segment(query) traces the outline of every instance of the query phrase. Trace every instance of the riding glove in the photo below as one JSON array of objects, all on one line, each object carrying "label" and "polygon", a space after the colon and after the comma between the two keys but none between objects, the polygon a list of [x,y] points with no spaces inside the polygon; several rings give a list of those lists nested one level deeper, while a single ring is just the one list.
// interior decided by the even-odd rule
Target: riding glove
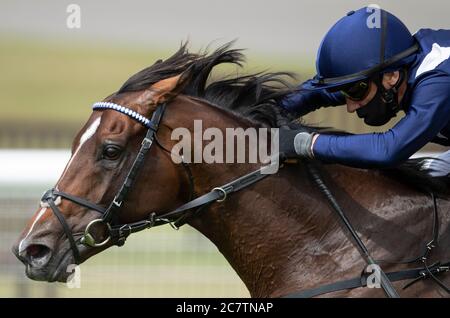
[{"label": "riding glove", "polygon": [[308,133],[308,132],[284,129],[280,128],[279,133],[279,138],[280,152],[287,158],[294,158],[298,157],[309,158],[313,158],[312,145],[313,140],[315,133]]}]

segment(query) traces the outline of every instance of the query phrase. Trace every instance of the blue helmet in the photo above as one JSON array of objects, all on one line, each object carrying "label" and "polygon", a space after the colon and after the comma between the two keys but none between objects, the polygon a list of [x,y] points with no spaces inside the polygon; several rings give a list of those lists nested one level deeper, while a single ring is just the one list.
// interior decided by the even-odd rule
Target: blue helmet
[{"label": "blue helmet", "polygon": [[419,46],[414,38],[404,24],[396,17],[385,10],[374,7],[365,7],[356,11],[352,11],[342,18],[327,32],[318,50],[316,65],[317,74],[312,81],[308,81],[302,88],[309,89],[330,89],[368,78],[375,74],[395,70],[401,66],[410,63],[414,58]]}]

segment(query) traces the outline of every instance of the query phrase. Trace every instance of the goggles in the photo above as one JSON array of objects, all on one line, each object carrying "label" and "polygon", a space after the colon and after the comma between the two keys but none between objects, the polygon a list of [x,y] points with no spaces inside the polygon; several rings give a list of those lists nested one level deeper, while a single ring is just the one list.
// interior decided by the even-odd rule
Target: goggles
[{"label": "goggles", "polygon": [[340,92],[346,97],[354,101],[360,101],[366,98],[370,90],[370,81],[368,80],[363,80],[349,85],[340,89]]}]

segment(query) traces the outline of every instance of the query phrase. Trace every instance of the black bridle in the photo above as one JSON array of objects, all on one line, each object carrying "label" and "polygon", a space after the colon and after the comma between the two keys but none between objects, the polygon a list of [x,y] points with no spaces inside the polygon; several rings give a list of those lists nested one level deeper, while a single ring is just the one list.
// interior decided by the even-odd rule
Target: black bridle
[{"label": "black bridle", "polygon": [[[116,104],[103,102],[94,104],[93,110],[111,109],[127,115],[143,124],[148,128],[138,153],[122,185],[107,208],[98,205],[81,198],[53,188],[44,193],[41,201],[49,206],[61,224],[69,242],[76,264],[81,263],[80,253],[77,245],[78,243],[93,247],[100,247],[108,244],[122,246],[130,234],[159,225],[169,224],[176,229],[187,222],[188,218],[215,201],[220,202],[224,201],[229,194],[240,190],[268,176],[264,171],[271,166],[265,166],[222,186],[214,188],[209,192],[193,200],[194,190],[193,176],[188,165],[182,161],[182,165],[185,169],[189,180],[190,192],[190,201],[176,209],[162,214],[149,213],[147,219],[132,223],[124,224],[116,224],[120,210],[134,184],[137,177],[143,165],[146,155],[154,142],[167,152],[171,152],[160,144],[156,135],[167,104],[159,104],[153,114],[150,120],[125,107]],[[83,207],[99,212],[103,217],[91,221],[86,227],[85,232],[73,233],[70,228],[65,218],[55,203],[58,197],[68,200]],[[91,230],[98,223],[106,225],[108,237],[98,242]],[[80,236],[77,240],[74,236]]]},{"label": "black bridle", "polygon": [[[76,263],[79,264],[81,260],[79,251],[77,246],[77,242],[94,247],[104,246],[113,239],[112,244],[122,245],[129,234],[125,234],[124,230],[130,228],[121,226],[117,228],[110,225],[111,220],[116,216],[132,186],[138,173],[142,166],[146,154],[151,147],[160,122],[165,109],[165,104],[161,104],[155,111],[149,124],[146,135],[142,142],[139,152],[131,168],[118,192],[114,197],[108,208],[97,205],[86,200],[64,192],[53,189],[48,190],[43,196],[41,201],[48,204],[51,209],[60,222],[67,237]],[[61,197],[86,208],[96,211],[102,214],[102,218],[93,220],[87,225],[84,235],[76,242],[74,236],[61,212],[55,203],[57,197]],[[109,233],[108,237],[101,242],[96,242],[90,231],[93,225],[100,222],[107,225]]]},{"label": "black bridle", "polygon": [[[138,153],[122,185],[107,208],[101,206],[70,194],[54,189],[48,190],[43,196],[41,200],[43,204],[48,204],[61,224],[69,242],[76,264],[81,263],[80,253],[77,244],[82,244],[92,247],[100,247],[108,244],[122,246],[130,234],[159,225],[169,224],[176,229],[187,222],[188,218],[200,211],[214,202],[222,202],[231,194],[249,186],[261,180],[270,175],[267,171],[272,170],[272,164],[278,165],[282,159],[277,156],[271,158],[271,164],[236,179],[222,186],[214,188],[209,192],[192,200],[194,193],[194,182],[192,174],[188,165],[182,161],[189,180],[190,190],[190,197],[189,201],[176,209],[162,214],[149,213],[147,219],[132,223],[124,224],[116,224],[119,213],[143,165],[146,155],[155,141],[165,152],[171,152],[163,147],[157,138],[157,132],[167,104],[159,104],[153,114],[151,121],[130,109],[116,104],[103,102],[94,104],[93,110],[111,109],[125,114],[141,123],[148,128]],[[434,209],[434,216],[433,239],[426,247],[426,251],[421,258],[424,268],[403,271],[385,274],[381,269],[381,286],[388,297],[399,297],[391,282],[408,279],[415,279],[412,283],[425,278],[432,278],[441,287],[449,292],[448,288],[436,278],[436,275],[450,270],[450,263],[427,265],[428,254],[438,241],[436,198],[433,195]],[[86,227],[84,232],[73,233],[56,203],[58,197],[68,200],[85,208],[99,212],[103,217],[91,221]],[[324,183],[315,165],[306,164],[312,179],[327,199],[353,238],[355,246],[359,249],[368,264],[376,264],[363,243],[329,190]],[[340,290],[356,288],[367,285],[363,277],[321,286],[317,288],[290,294],[285,297],[311,297]],[[105,224],[107,231],[107,237],[101,241],[97,241],[91,230],[96,223]],[[80,236],[76,240],[75,236]]]}]

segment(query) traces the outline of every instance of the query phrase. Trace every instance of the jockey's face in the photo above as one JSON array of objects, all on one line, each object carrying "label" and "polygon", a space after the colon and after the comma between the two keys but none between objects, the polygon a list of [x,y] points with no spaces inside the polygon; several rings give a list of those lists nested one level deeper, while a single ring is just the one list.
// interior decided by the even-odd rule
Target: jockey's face
[{"label": "jockey's face", "polygon": [[[366,105],[375,97],[377,90],[376,84],[370,81],[370,87],[369,92],[366,97],[362,100],[356,101],[346,97],[347,110],[349,113],[353,113],[358,109]],[[398,80],[400,75],[398,71],[394,71],[396,72],[391,72],[384,74],[382,82],[383,86],[387,89],[394,87]],[[400,103],[405,93],[407,85],[405,80],[401,85],[399,89],[398,98],[399,103]]]}]

